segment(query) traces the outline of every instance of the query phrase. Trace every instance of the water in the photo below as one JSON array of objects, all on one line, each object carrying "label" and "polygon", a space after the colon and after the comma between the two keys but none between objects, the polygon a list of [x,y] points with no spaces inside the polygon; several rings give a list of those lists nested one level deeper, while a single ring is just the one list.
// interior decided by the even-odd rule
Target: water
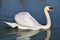
[{"label": "water", "polygon": [[[60,30],[59,32],[60,28],[60,17],[59,19],[60,15],[60,0],[0,0],[0,40],[60,40],[60,34],[59,36],[60,32]],[[14,18],[14,14],[15,15],[20,12],[24,11],[28,11],[38,22],[45,25],[46,23],[46,19],[44,14],[43,9],[46,5],[49,5],[53,7],[54,11],[53,13],[49,12],[51,17],[52,23],[51,29],[46,30],[34,31],[22,31],[20,30],[16,31],[15,29],[9,28],[9,30],[5,29],[5,27],[10,27],[8,25],[2,22],[2,21],[6,21],[15,22]],[[47,37],[47,35],[48,35],[48,36]]]},{"label": "water", "polygon": [[[14,30],[8,30],[10,29],[6,30],[2,31],[4,32],[0,32],[0,40],[60,40],[60,34],[59,36],[60,32],[59,30],[60,30],[60,29],[51,29],[45,30],[34,31],[28,30],[30,31],[26,30],[16,30],[18,31]],[[0,31],[1,31],[1,30],[0,29]]]}]

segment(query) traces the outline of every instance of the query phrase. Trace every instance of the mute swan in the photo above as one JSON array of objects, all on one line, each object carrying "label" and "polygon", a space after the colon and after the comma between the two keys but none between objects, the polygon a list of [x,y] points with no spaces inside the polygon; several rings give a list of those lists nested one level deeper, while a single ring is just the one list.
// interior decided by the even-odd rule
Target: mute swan
[{"label": "mute swan", "polygon": [[14,28],[15,27],[17,26],[19,30],[20,29],[25,29],[36,30],[43,29],[47,29],[51,27],[51,21],[48,11],[52,11],[53,13],[53,8],[50,6],[45,6],[44,10],[47,21],[47,23],[48,24],[44,25],[39,24],[35,18],[31,16],[29,12],[22,12],[15,15],[15,19],[16,23],[14,23],[3,21],[4,22]]}]

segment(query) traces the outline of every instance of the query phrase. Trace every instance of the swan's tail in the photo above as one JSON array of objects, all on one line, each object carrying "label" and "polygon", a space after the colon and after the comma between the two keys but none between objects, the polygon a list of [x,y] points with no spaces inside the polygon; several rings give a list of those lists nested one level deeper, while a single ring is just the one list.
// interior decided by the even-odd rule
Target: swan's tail
[{"label": "swan's tail", "polygon": [[15,28],[17,25],[18,24],[10,22],[2,21],[7,24],[13,28]]},{"label": "swan's tail", "polygon": [[18,29],[29,29],[29,28],[21,26],[15,23],[3,21],[5,23],[9,25],[10,27],[15,28],[17,25],[18,27]]}]

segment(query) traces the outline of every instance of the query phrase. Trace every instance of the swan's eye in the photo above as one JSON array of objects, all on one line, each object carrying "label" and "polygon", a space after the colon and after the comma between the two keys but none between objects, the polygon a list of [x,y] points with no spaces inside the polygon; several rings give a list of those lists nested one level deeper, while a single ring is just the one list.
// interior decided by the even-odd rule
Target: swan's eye
[{"label": "swan's eye", "polygon": [[49,10],[53,12],[53,8],[52,7],[48,8],[51,9]]}]

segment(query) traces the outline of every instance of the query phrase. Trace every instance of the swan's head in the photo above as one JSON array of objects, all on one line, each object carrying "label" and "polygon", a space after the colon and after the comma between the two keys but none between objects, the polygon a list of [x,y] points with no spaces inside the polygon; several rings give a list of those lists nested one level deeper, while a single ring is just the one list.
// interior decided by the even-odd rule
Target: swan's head
[{"label": "swan's head", "polygon": [[50,11],[53,12],[53,8],[50,6],[45,6],[44,10],[46,11]]}]

